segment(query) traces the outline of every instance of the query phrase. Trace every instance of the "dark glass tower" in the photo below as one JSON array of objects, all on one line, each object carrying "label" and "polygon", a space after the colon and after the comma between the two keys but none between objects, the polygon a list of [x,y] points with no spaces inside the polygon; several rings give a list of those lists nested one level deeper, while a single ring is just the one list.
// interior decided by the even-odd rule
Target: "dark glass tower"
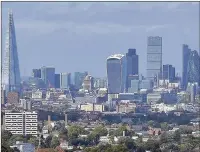
[{"label": "dark glass tower", "polygon": [[185,90],[187,86],[188,80],[187,82],[188,78],[187,80],[188,75],[187,77],[188,73],[187,74],[188,70],[188,63],[191,50],[188,45],[184,44],[183,43],[182,56],[182,88]]},{"label": "dark glass tower", "polygon": [[195,50],[193,51],[191,51],[189,57],[188,61],[187,72],[188,76],[187,77],[187,81],[191,83],[199,83],[200,75],[199,66],[199,62],[200,58],[197,51]]},{"label": "dark glass tower", "polygon": [[169,80],[170,82],[174,80],[175,78],[175,67],[174,67],[171,65],[166,64],[168,65],[163,65],[163,71],[162,78],[165,80]]},{"label": "dark glass tower", "polygon": [[14,22],[13,15],[12,11],[9,11],[9,15],[8,16],[9,20],[8,25],[8,29],[6,33],[6,41],[4,58],[3,62],[2,73],[2,84],[6,92],[12,91],[16,91],[19,92],[20,90],[20,82],[21,80],[20,75],[19,62],[17,48],[16,39]]},{"label": "dark glass tower", "polygon": [[132,75],[138,75],[139,71],[138,73],[138,65],[139,67],[138,59],[138,55],[136,53],[136,49],[130,49],[129,49],[127,54],[126,52],[127,66],[127,76]]}]

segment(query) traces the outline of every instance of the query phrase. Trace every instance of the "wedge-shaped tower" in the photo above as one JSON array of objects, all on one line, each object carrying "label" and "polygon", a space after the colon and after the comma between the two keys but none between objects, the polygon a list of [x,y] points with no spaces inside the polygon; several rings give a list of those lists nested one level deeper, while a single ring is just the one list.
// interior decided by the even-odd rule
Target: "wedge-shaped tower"
[{"label": "wedge-shaped tower", "polygon": [[20,91],[20,75],[19,62],[17,48],[16,39],[14,22],[13,15],[12,11],[10,9],[8,16],[8,28],[6,32],[6,40],[4,56],[2,71],[2,84],[4,88],[7,92],[12,91]]}]

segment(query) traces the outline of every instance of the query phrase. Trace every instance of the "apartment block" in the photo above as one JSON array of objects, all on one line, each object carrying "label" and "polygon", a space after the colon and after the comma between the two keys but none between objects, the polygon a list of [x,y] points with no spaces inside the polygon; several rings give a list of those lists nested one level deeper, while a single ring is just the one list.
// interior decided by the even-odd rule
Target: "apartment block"
[{"label": "apartment block", "polygon": [[5,112],[5,130],[7,130],[11,132],[12,134],[29,135],[27,134],[37,136],[38,132],[38,117],[36,112]]}]

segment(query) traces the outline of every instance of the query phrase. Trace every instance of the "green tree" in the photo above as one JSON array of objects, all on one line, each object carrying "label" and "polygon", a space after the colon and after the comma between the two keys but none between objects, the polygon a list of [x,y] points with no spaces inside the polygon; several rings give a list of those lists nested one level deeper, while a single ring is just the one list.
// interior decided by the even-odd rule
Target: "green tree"
[{"label": "green tree", "polygon": [[169,129],[168,124],[169,123],[165,122],[160,124],[162,130],[164,131],[168,131],[168,127]]},{"label": "green tree", "polygon": [[54,136],[52,139],[51,144],[51,148],[55,148],[60,145],[60,143],[58,139],[58,137]]},{"label": "green tree", "polygon": [[45,140],[45,142],[46,148],[50,148],[51,146],[52,136],[48,136]]}]

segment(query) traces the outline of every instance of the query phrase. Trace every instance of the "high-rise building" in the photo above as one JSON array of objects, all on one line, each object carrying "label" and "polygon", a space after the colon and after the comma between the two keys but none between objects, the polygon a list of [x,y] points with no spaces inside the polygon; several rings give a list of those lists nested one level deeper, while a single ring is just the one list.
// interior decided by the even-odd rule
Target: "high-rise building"
[{"label": "high-rise building", "polygon": [[61,73],[60,76],[60,88],[65,89],[69,88],[71,84],[71,73]]},{"label": "high-rise building", "polygon": [[188,72],[187,74],[188,70],[188,63],[191,50],[188,45],[184,44],[183,43],[182,54],[182,88],[185,90],[187,87],[188,80],[187,82]]},{"label": "high-rise building", "polygon": [[80,89],[82,86],[83,81],[84,79],[88,74],[88,72],[82,72],[84,73],[80,72],[75,72],[74,75],[74,84],[76,89]]},{"label": "high-rise building", "polygon": [[147,45],[147,78],[152,80],[156,77],[159,78],[162,73],[162,37],[156,36],[157,37],[150,36],[149,38],[148,36]]},{"label": "high-rise building", "polygon": [[37,136],[38,132],[38,126],[37,128],[38,119],[37,119],[38,117],[36,112],[18,112],[20,113],[5,112],[5,130],[7,130],[11,132],[12,134],[25,135],[30,135]]},{"label": "high-rise building", "polygon": [[175,80],[175,67],[172,66],[172,65],[166,64],[168,65],[163,65],[163,70],[162,79],[166,80],[170,80],[168,81],[171,82]]},{"label": "high-rise building", "polygon": [[199,68],[200,64],[199,61],[200,63],[200,56],[199,56],[197,51],[195,49],[194,51],[190,51],[189,59],[188,60],[187,75],[187,82],[192,83],[199,83],[200,76],[200,72]]},{"label": "high-rise building", "polygon": [[41,77],[44,82],[45,83],[47,87],[54,88],[55,86],[55,68],[51,67],[47,67],[43,66],[41,69]]},{"label": "high-rise building", "polygon": [[55,88],[60,88],[60,74],[55,74]]},{"label": "high-rise building", "polygon": [[126,57],[124,55],[120,54],[114,54],[116,55],[112,55],[107,58],[107,70],[108,88],[108,93],[111,94],[116,94],[124,92],[125,90],[127,75]]},{"label": "high-rise building", "polygon": [[137,70],[139,69],[138,66],[139,66],[138,55],[136,53],[136,49],[130,49],[129,49],[127,54],[126,52],[127,66],[127,76],[132,75],[138,75],[139,71]]},{"label": "high-rise building", "polygon": [[33,69],[32,72],[32,77],[37,78],[41,78],[41,69]]},{"label": "high-rise building", "polygon": [[21,80],[20,76],[19,61],[18,56],[16,39],[14,22],[13,15],[12,11],[9,11],[8,19],[9,17],[8,25],[8,29],[6,33],[6,38],[5,51],[3,63],[2,72],[2,84],[6,92],[12,91],[16,91],[19,92],[20,90],[20,84]]}]

